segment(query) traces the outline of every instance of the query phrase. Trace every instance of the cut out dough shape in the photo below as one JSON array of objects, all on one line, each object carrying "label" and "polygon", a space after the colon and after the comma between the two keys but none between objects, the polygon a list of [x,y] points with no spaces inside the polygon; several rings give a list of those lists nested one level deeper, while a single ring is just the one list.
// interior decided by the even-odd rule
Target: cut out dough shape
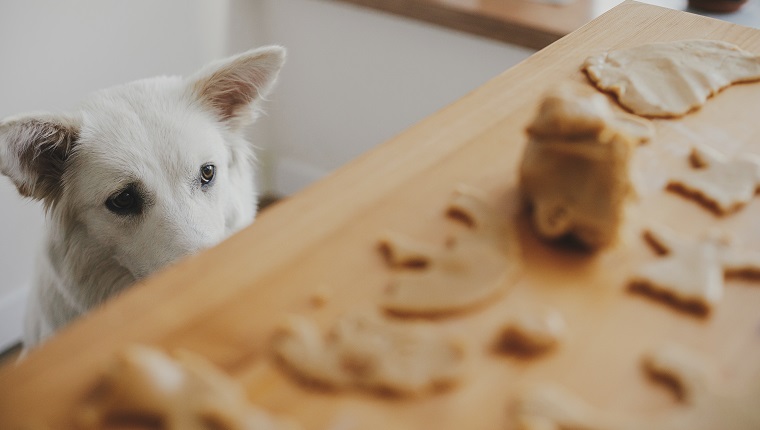
[{"label": "cut out dough shape", "polygon": [[615,94],[620,104],[636,114],[654,117],[674,117],[681,116],[703,105],[709,97],[731,84],[760,80],[760,56],[744,51],[730,43],[714,40],[683,40],[674,42],[658,43],[611,51],[589,57],[583,67],[591,81],[601,90]]},{"label": "cut out dough shape", "polygon": [[737,393],[722,393],[715,383],[714,370],[695,354],[677,345],[666,345],[646,355],[642,363],[643,371],[654,380],[673,390],[681,402],[671,411],[648,417],[633,413],[629,416],[614,414],[593,407],[568,391],[552,386],[538,386],[518,396],[515,410],[518,430],[641,430],[708,430],[719,429],[748,430],[760,428],[760,380],[756,376],[749,392]]},{"label": "cut out dough shape", "polygon": [[722,298],[724,286],[724,278],[732,276],[757,279],[760,274],[760,255],[756,252],[748,252],[737,248],[728,242],[710,238],[700,240],[681,237],[665,226],[650,227],[644,231],[644,239],[662,258],[648,263],[638,269],[629,283],[629,291],[649,296],[662,301],[676,308],[702,316],[709,314]]},{"label": "cut out dough shape", "polygon": [[557,310],[532,310],[522,309],[515,314],[508,321],[498,332],[493,346],[497,353],[505,354],[525,358],[531,358],[548,352],[556,348],[564,336],[566,328],[565,320]]},{"label": "cut out dough shape", "polygon": [[159,423],[162,429],[171,430],[279,430],[300,428],[292,423],[278,422],[263,411],[249,404],[243,387],[202,357],[186,351],[179,351],[174,359],[160,351],[144,346],[131,346],[117,355],[111,367],[89,394],[77,412],[78,429],[102,429],[106,424]]},{"label": "cut out dough shape", "polygon": [[468,237],[456,241],[450,248],[444,248],[429,257],[430,267],[420,271],[410,271],[394,274],[381,300],[381,307],[392,314],[406,316],[440,316],[464,311],[489,301],[505,291],[515,274],[514,264],[509,262],[497,249],[485,242],[476,238]]},{"label": "cut out dough shape", "polygon": [[280,364],[300,381],[319,386],[335,389],[359,388],[383,394],[406,395],[418,395],[447,388],[460,381],[464,368],[464,349],[459,343],[442,335],[429,323],[393,323],[372,315],[355,315],[341,318],[327,336],[322,336],[317,326],[312,322],[303,318],[292,318],[274,338],[273,351]]},{"label": "cut out dough shape", "polygon": [[438,250],[436,247],[416,241],[406,236],[392,232],[386,232],[381,238],[378,243],[378,249],[384,258],[388,266],[392,268],[423,269],[428,267],[431,262],[431,256],[436,254]]},{"label": "cut out dough shape", "polygon": [[666,227],[648,228],[644,233],[644,238],[662,257],[641,267],[635,274],[629,285],[629,291],[646,295],[662,301],[676,308],[699,315],[707,315],[723,296],[723,271],[719,261],[717,244],[707,241],[699,241],[678,237]]},{"label": "cut out dough shape", "polygon": [[[625,216],[625,205],[633,194],[629,176],[629,166],[635,145],[649,138],[652,134],[651,124],[644,120],[614,113],[605,97],[588,87],[577,85],[565,85],[548,92],[540,106],[538,114],[528,128],[530,139],[524,152],[520,172],[520,188],[524,198],[532,210],[531,219],[534,228],[542,238],[552,240],[570,236],[593,250],[614,244]],[[638,128],[630,127],[635,123],[640,123]]]},{"label": "cut out dough shape", "polygon": [[[516,244],[504,235],[496,226],[494,210],[485,201],[478,191],[459,187],[446,211],[447,216],[471,229],[460,237],[449,239],[444,246],[436,247],[398,235],[388,235],[380,242],[387,250],[384,254],[391,267],[415,267],[421,270],[404,270],[394,273],[381,300],[381,307],[387,312],[402,316],[440,316],[464,311],[485,303],[502,293],[516,277],[518,270]],[[413,261],[424,261],[426,264],[407,264]],[[506,250],[499,249],[503,244],[507,244]]]},{"label": "cut out dough shape", "polygon": [[694,199],[699,203],[719,215],[724,215],[737,211],[746,205],[760,189],[760,164],[754,159],[747,156],[731,159],[709,147],[693,148],[690,157],[690,162],[693,168],[673,176],[667,185],[667,189]]},{"label": "cut out dough shape", "polygon": [[496,233],[498,220],[505,217],[498,217],[495,210],[491,205],[487,203],[487,198],[482,191],[476,188],[460,184],[456,188],[448,205],[445,214],[448,218],[462,223],[476,232],[480,232],[482,236],[486,236]]}]

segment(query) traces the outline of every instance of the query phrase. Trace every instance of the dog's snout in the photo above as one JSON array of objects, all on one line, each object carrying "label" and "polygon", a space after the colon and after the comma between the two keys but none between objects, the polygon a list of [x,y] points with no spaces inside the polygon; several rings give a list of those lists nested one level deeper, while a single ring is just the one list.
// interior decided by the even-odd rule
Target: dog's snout
[{"label": "dog's snout", "polygon": [[144,278],[164,267],[170,265],[213,246],[225,238],[223,222],[218,222],[214,219],[204,219],[185,212],[184,216],[162,217],[154,224],[154,228],[146,232],[142,238],[135,238],[135,242],[140,242],[142,246],[134,247],[135,255],[125,260],[139,263],[134,265],[130,269],[137,278]]}]

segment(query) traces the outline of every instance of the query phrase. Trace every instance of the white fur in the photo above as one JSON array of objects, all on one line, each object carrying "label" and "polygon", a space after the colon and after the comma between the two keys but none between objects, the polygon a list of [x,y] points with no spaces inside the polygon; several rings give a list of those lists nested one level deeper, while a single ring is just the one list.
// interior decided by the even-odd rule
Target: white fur
[{"label": "white fur", "polygon": [[[44,201],[49,217],[46,245],[38,261],[36,282],[28,306],[24,343],[28,349],[57,330],[125,288],[177,259],[215,244],[252,221],[256,210],[253,148],[243,137],[243,127],[255,118],[259,102],[272,87],[285,57],[281,47],[266,47],[211,64],[190,78],[162,77],[134,82],[95,93],[75,112],[65,115],[38,114],[12,117],[0,122],[0,171],[10,178],[24,195]],[[106,201],[132,183],[144,199],[142,213],[122,216],[107,208]],[[201,186],[200,167],[208,162],[216,166],[216,176],[209,186]]]}]

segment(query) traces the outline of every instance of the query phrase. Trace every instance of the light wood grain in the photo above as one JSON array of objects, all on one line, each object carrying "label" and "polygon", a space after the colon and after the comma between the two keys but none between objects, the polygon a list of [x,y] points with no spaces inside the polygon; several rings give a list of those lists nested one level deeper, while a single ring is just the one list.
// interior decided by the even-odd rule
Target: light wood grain
[{"label": "light wood grain", "polygon": [[[612,48],[688,38],[722,39],[760,54],[760,31],[629,1],[480,87],[458,102],[437,113],[310,188],[265,212],[252,226],[217,247],[173,266],[78,322],[32,354],[19,366],[6,365],[0,371],[0,429],[35,419],[64,429],[75,403],[117,349],[134,341],[170,349],[183,347],[205,355],[245,384],[251,400],[277,413],[291,415],[308,429],[343,428],[381,429],[510,429],[509,402],[525,382],[553,381],[580,393],[587,400],[603,408],[640,414],[662,412],[674,407],[673,397],[644,378],[638,364],[643,353],[672,339],[703,353],[721,368],[727,390],[741,390],[760,370],[760,284],[728,281],[724,299],[710,319],[700,320],[623,292],[630,268],[653,255],[636,236],[638,227],[650,221],[666,223],[682,233],[693,234],[715,226],[737,233],[745,245],[760,252],[760,197],[736,215],[720,219],[689,201],[660,190],[668,171],[683,167],[690,142],[713,145],[726,152],[750,151],[760,155],[760,84],[739,85],[723,91],[698,112],[678,121],[656,121],[658,139],[638,151],[634,166],[640,177],[640,201],[627,229],[628,242],[594,257],[559,251],[535,240],[521,217],[517,221],[525,260],[525,275],[503,298],[477,312],[439,321],[442,330],[465,338],[474,369],[458,388],[440,395],[408,400],[378,398],[363,394],[324,393],[302,388],[273,366],[267,355],[267,340],[289,313],[308,315],[325,328],[350,309],[374,310],[388,276],[374,243],[383,231],[392,230],[434,240],[453,228],[441,213],[456,184],[463,183],[482,188],[505,215],[516,211],[516,170],[525,140],[524,130],[545,88],[564,80],[586,81],[579,68],[586,56]],[[528,363],[495,356],[488,351],[489,341],[509,310],[536,304],[551,305],[564,313],[569,329],[568,341],[553,355]],[[309,300],[316,291],[327,296],[326,306],[314,309]]]}]

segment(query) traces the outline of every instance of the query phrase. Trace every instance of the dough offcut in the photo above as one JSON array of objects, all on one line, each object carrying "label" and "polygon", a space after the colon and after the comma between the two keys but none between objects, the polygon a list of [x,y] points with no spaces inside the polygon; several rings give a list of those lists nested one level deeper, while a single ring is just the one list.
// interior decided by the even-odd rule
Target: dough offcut
[{"label": "dough offcut", "polygon": [[710,96],[735,83],[760,80],[760,56],[742,50],[733,44],[714,40],[683,40],[674,42],[649,44],[636,47],[611,51],[589,57],[583,67],[589,78],[601,90],[615,94],[620,104],[636,114],[653,117],[679,117],[703,105]]}]

